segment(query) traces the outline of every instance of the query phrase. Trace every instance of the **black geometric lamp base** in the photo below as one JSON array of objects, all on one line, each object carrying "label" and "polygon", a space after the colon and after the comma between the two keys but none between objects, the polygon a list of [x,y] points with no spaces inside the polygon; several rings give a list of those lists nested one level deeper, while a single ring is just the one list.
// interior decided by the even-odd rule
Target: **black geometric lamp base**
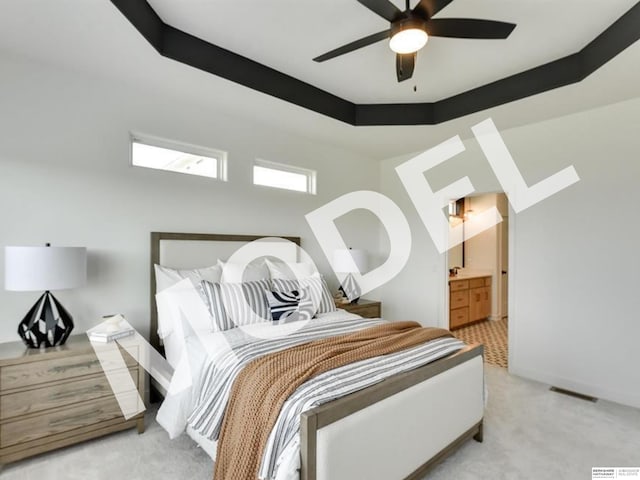
[{"label": "black geometric lamp base", "polygon": [[57,346],[64,344],[71,332],[74,326],[71,315],[66,310],[48,290],[38,300],[29,311],[25,317],[20,323],[18,329],[18,333],[26,345],[31,348],[41,348]]},{"label": "black geometric lamp base", "polygon": [[345,298],[349,299],[351,304],[357,304],[359,300],[361,293],[361,289],[353,276],[350,272],[344,279],[342,284],[339,288]]}]

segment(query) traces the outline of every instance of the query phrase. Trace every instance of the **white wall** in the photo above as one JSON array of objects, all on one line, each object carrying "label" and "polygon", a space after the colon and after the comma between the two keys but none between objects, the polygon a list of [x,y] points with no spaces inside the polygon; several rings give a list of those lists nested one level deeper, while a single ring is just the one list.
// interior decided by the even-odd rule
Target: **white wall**
[{"label": "white wall", "polygon": [[[513,236],[510,271],[510,372],[640,408],[640,355],[639,282],[640,258],[637,253],[637,239],[640,232],[634,210],[640,203],[640,161],[640,98],[623,103],[501,132],[527,183],[531,185],[569,165],[574,165],[581,179],[577,184],[510,218]],[[411,257],[403,273],[378,291],[389,318],[415,318],[431,325],[445,325],[444,297],[446,277],[444,261],[428,237],[393,169],[410,156],[386,160],[381,165],[382,192],[397,202],[409,220],[415,237]],[[467,151],[427,173],[426,177],[437,190],[465,175],[469,176],[478,192],[494,192],[501,189],[475,140],[466,141]]]},{"label": "white wall", "polygon": [[[148,330],[149,232],[160,231],[300,235],[304,246],[325,274],[329,268],[303,216],[339,195],[357,189],[376,189],[379,181],[378,166],[361,156],[204,108],[177,98],[162,96],[149,91],[0,56],[0,245],[85,245],[89,252],[89,275],[87,287],[55,293],[76,319],[76,334],[96,324],[102,315],[121,311],[137,329]],[[130,167],[128,145],[130,130],[229,151],[229,182],[224,183],[197,177]],[[251,185],[251,162],[255,157],[317,169],[318,194],[314,196]],[[0,342],[18,339],[14,329],[41,292],[8,292],[0,288],[0,302],[3,326],[0,332]],[[355,212],[340,219],[340,229],[348,243],[374,253],[377,243],[375,218]],[[0,271],[4,271],[4,253],[0,257]],[[330,284],[336,279],[329,274]]]},{"label": "white wall", "polygon": [[[497,319],[498,307],[497,303],[499,282],[499,278],[497,266],[498,260],[498,226],[493,226],[476,235],[465,241],[465,268],[471,270],[491,272],[492,278],[492,302],[491,315],[492,319]],[[479,214],[493,207],[497,208],[498,202],[498,195],[493,193],[468,197],[469,207],[473,211],[473,215]]]},{"label": "white wall", "polygon": [[[448,255],[448,268],[452,269],[456,267],[463,268],[463,242],[449,248]],[[453,219],[450,218],[449,220],[451,228],[461,224],[462,220],[457,218]]]},{"label": "white wall", "polygon": [[[79,332],[95,324],[102,314],[122,311],[140,330],[148,327],[148,267],[149,231],[160,230],[302,235],[304,245],[326,273],[327,265],[302,216],[341,194],[358,189],[381,189],[403,209],[412,227],[413,247],[410,262],[394,280],[367,297],[383,299],[385,316],[392,319],[416,319],[427,325],[446,325],[444,257],[437,252],[393,169],[408,157],[385,160],[377,169],[365,158],[168,96],[0,57],[0,245],[28,244],[86,245],[90,250],[88,286],[57,295],[75,316]],[[578,184],[511,218],[514,235],[510,313],[511,371],[542,381],[640,407],[640,350],[636,346],[640,337],[637,240],[639,229],[632,214],[639,203],[640,99],[595,110],[501,132],[529,185],[573,163],[582,179]],[[134,168],[128,165],[128,132],[132,130],[230,151],[229,182],[224,184],[205,179]],[[250,186],[250,161],[256,157],[318,169],[318,196],[311,196]],[[470,140],[464,153],[426,174],[435,191],[467,174],[479,192],[494,192],[501,189],[474,140]],[[338,222],[349,244],[380,253],[385,251],[385,233],[376,238],[375,221],[370,215],[353,213]],[[0,342],[17,338],[13,330],[39,293],[0,292],[3,326]]]}]

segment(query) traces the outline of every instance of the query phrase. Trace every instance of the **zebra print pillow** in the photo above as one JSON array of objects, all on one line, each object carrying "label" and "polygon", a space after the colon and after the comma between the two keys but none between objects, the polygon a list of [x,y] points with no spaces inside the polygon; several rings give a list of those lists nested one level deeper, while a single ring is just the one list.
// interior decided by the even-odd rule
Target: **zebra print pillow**
[{"label": "zebra print pillow", "polygon": [[321,313],[332,312],[337,310],[335,303],[326,283],[321,275],[317,275],[298,280],[272,279],[273,290],[280,292],[290,292],[294,290],[300,290],[300,288],[308,288],[313,304],[317,309],[316,313]]},{"label": "zebra print pillow", "polygon": [[278,291],[267,292],[267,298],[271,312],[272,317],[274,322],[283,323],[287,323],[302,320],[310,320],[313,316],[315,311],[308,287],[301,290],[303,291],[294,290],[290,292],[276,292]]},{"label": "zebra print pillow", "polygon": [[265,294],[271,290],[270,280],[265,280],[237,283],[214,283],[202,280],[201,285],[204,292],[212,319],[212,331],[223,331],[243,325],[252,324],[271,320],[271,314]]}]

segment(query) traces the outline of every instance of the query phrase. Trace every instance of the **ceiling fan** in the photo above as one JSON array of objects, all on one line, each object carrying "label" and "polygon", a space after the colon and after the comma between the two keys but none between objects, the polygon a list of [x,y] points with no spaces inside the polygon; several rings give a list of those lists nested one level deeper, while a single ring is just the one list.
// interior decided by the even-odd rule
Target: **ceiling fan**
[{"label": "ceiling fan", "polygon": [[488,20],[457,18],[448,18],[434,19],[433,16],[449,4],[453,0],[420,0],[416,7],[411,10],[409,0],[406,0],[406,8],[403,12],[388,0],[356,0],[360,3],[378,15],[390,22],[390,28],[357,40],[330,51],[313,59],[317,62],[323,62],[383,40],[389,39],[389,46],[396,54],[396,70],[398,82],[404,81],[412,77],[416,61],[417,51],[424,47],[430,35],[444,37],[475,39],[506,39],[517,25],[511,23]]}]

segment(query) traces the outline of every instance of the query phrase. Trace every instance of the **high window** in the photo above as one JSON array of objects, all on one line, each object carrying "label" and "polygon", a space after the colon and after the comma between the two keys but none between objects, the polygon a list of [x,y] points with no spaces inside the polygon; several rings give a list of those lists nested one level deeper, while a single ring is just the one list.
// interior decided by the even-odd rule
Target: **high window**
[{"label": "high window", "polygon": [[157,169],[186,174],[209,177],[226,181],[226,152],[199,146],[191,145],[144,135],[134,134],[131,137],[131,161],[134,166]]},{"label": "high window", "polygon": [[253,172],[253,181],[254,185],[258,185],[290,190],[312,194],[316,194],[316,172],[312,170],[257,159],[254,163]]}]

